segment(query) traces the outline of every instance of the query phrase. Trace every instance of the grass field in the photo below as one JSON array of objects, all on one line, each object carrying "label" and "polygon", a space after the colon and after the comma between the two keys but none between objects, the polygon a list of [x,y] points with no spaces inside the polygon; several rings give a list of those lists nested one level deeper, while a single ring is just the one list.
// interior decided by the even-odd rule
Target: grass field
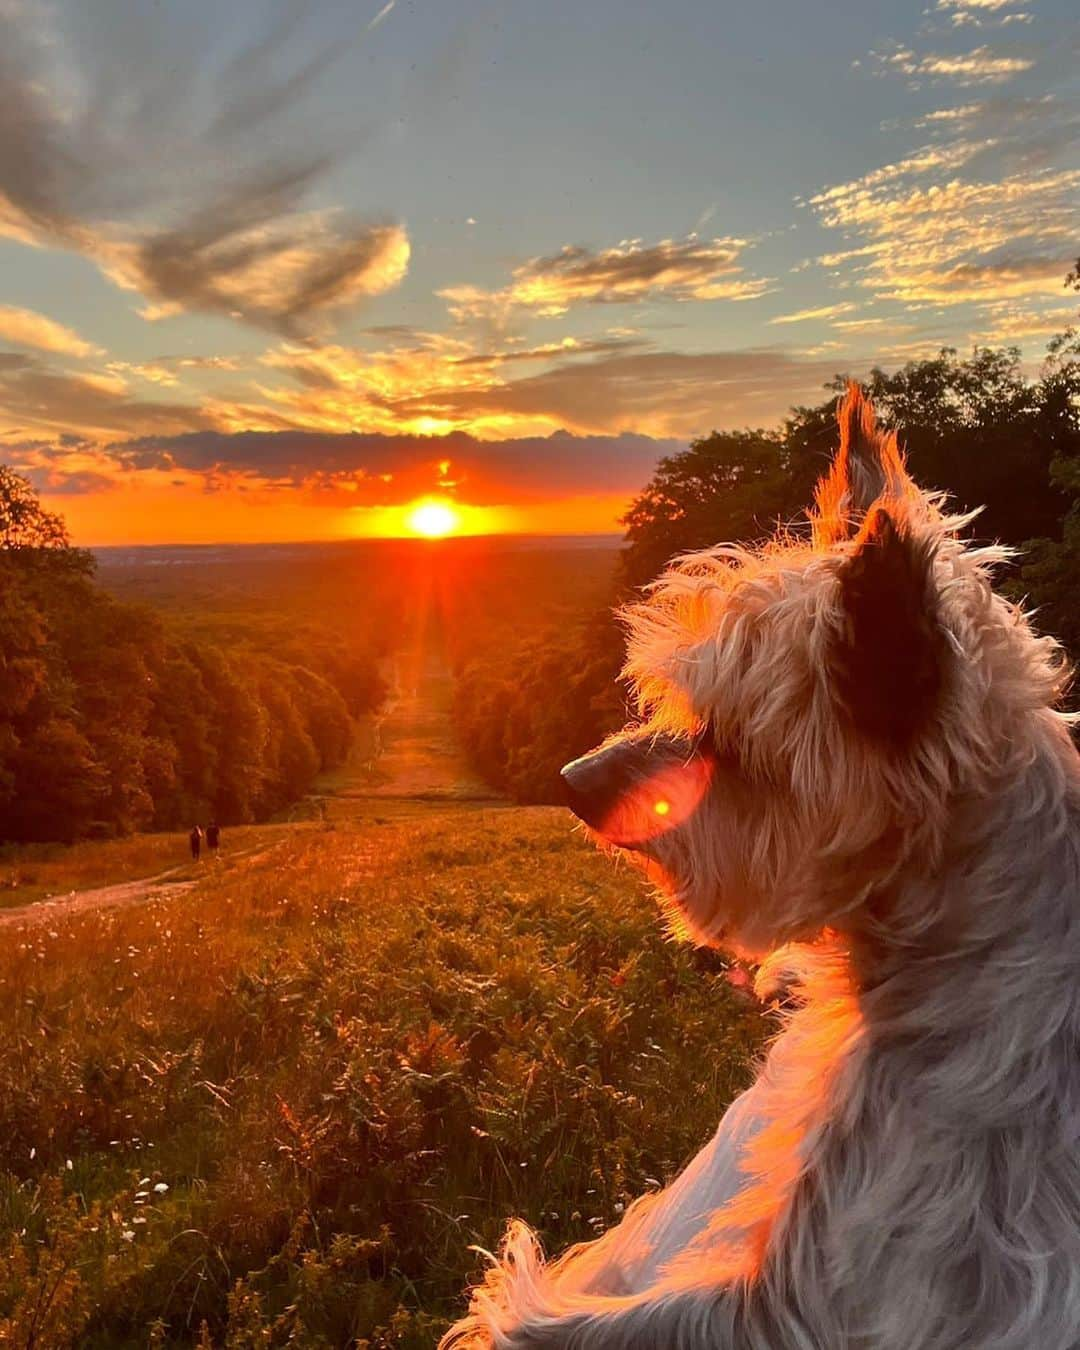
[{"label": "grass field", "polygon": [[0,991],[9,1013],[0,1058],[0,1344],[30,1348],[176,1345],[430,1348],[480,1267],[469,1245],[494,1246],[509,1215],[528,1217],[553,1249],[601,1232],[632,1197],[667,1180],[707,1138],[728,1100],[745,1081],[763,1023],[727,984],[719,959],[665,943],[644,888],[582,842],[561,810],[369,803],[339,807],[333,829],[301,824],[180,896],[10,928],[0,934]]},{"label": "grass field", "polygon": [[[121,884],[140,878],[168,873],[171,880],[185,881],[197,878],[210,861],[204,849],[203,861],[197,865],[191,861],[187,831],[136,835],[110,840],[74,844],[0,845],[0,909],[33,904],[51,897],[62,897],[70,892]],[[226,831],[222,860],[227,861],[236,853],[263,846],[279,832],[265,828],[240,827]]]}]

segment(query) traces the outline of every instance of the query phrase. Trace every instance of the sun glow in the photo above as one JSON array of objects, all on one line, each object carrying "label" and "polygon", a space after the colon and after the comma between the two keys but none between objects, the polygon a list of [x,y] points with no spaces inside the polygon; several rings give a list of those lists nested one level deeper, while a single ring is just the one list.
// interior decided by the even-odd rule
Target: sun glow
[{"label": "sun glow", "polygon": [[460,519],[458,513],[452,504],[446,501],[437,499],[427,499],[417,503],[409,509],[406,519],[407,528],[415,534],[430,538],[439,538],[456,532],[460,526]]}]

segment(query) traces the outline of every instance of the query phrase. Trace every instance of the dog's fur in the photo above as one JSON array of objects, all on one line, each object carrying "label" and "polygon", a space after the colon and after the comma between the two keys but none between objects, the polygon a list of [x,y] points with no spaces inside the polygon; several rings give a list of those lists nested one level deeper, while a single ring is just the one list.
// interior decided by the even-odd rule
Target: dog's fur
[{"label": "dog's fur", "polygon": [[1080,765],[1058,703],[1065,675],[1059,649],[991,588],[990,571],[1005,551],[965,545],[939,499],[911,482],[893,436],[879,432],[868,403],[853,385],[840,408],[841,448],[811,511],[812,540],[784,536],[755,551],[724,547],[682,559],[629,614],[629,672],[643,722],[625,737],[707,736],[712,768],[707,793],[696,809],[642,846],[676,931],[763,962],[758,986],[796,983],[799,1002],[751,1089],[726,1114],[715,1139],[666,1192],[637,1202],[617,1229],[546,1266],[528,1229],[515,1223],[492,1270],[443,1346],[531,1350],[1072,1350],[1080,1341]]}]

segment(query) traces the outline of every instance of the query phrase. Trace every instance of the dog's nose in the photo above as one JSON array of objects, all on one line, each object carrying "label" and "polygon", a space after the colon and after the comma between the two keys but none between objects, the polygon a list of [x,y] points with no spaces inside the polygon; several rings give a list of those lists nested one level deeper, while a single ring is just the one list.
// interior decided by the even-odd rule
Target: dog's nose
[{"label": "dog's nose", "polygon": [[613,845],[642,850],[654,839],[687,821],[700,804],[712,780],[716,755],[697,740],[657,735],[623,736],[567,764],[561,771],[569,806],[577,816]]},{"label": "dog's nose", "polygon": [[621,764],[627,753],[626,747],[618,742],[577,758],[563,767],[561,773],[569,807],[580,819],[593,828],[602,831],[621,801],[625,787],[627,775]]}]

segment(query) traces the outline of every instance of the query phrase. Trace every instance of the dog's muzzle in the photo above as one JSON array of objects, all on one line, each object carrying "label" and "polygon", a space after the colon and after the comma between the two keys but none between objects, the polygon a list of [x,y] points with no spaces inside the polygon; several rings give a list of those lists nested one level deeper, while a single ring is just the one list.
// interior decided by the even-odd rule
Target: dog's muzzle
[{"label": "dog's muzzle", "polygon": [[623,736],[567,764],[561,771],[570,810],[608,842],[624,848],[642,848],[652,840],[687,820],[703,799],[711,781],[716,758],[701,737],[693,739],[657,736]]}]

